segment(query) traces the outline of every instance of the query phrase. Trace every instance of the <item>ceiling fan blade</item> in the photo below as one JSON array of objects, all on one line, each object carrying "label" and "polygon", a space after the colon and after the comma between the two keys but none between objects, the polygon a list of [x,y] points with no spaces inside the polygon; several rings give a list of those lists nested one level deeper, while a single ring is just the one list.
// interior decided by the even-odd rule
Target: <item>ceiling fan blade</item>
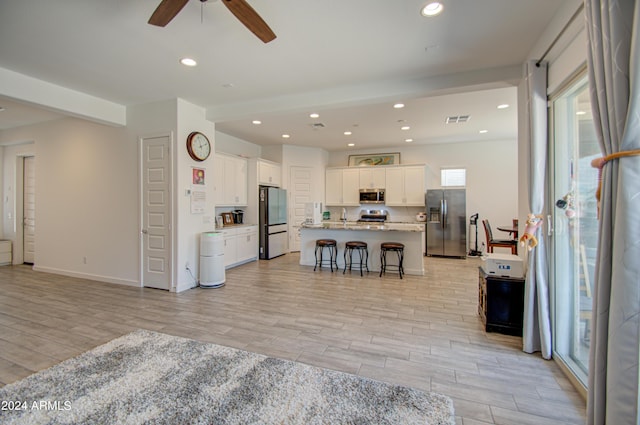
[{"label": "ceiling fan blade", "polygon": [[228,9],[236,16],[236,18],[261,40],[265,43],[267,43],[275,39],[276,35],[266,23],[252,7],[244,0],[223,0],[223,2]]},{"label": "ceiling fan blade", "polygon": [[187,4],[188,0],[162,0],[150,18],[148,22],[149,24],[162,27],[166,26],[181,10]]}]

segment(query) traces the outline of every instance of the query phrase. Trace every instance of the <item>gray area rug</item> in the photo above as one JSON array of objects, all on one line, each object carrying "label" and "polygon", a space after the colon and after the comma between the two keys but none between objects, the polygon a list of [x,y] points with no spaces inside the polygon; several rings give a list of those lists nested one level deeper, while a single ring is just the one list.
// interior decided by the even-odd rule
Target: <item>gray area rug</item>
[{"label": "gray area rug", "polygon": [[446,396],[380,382],[340,372],[318,368],[292,361],[278,359],[236,349],[143,330],[139,330],[0,389],[0,423],[9,424],[296,424],[455,424],[452,400]]}]

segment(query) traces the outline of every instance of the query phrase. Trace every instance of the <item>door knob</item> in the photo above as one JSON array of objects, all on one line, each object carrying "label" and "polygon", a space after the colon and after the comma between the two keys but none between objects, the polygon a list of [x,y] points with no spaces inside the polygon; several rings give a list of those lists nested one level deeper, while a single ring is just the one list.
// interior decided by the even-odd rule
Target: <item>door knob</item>
[{"label": "door knob", "polygon": [[148,233],[148,230],[147,229],[143,229],[142,228],[141,233],[146,234]]}]

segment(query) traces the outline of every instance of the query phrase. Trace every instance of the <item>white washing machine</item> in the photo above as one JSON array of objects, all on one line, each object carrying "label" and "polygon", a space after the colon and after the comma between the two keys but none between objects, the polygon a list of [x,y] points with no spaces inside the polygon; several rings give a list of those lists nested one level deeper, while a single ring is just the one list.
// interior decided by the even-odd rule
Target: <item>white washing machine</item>
[{"label": "white washing machine", "polygon": [[222,232],[213,232],[205,232],[201,234],[200,247],[200,266],[199,268],[200,286],[204,288],[217,288],[224,285],[226,279],[224,261],[224,240]]}]

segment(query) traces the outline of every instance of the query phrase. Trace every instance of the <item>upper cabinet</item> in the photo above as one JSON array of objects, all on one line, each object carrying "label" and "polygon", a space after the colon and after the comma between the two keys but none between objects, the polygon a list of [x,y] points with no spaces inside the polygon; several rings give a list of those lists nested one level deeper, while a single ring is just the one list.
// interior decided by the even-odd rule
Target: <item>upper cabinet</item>
[{"label": "upper cabinet", "polygon": [[365,168],[359,168],[359,189],[384,189],[386,182],[386,174],[384,168],[369,167]]},{"label": "upper cabinet", "polygon": [[325,179],[325,204],[328,206],[359,206],[359,188],[360,176],[358,168],[332,168],[326,170]]},{"label": "upper cabinet", "polygon": [[401,166],[385,168],[386,172],[386,186],[385,197],[387,206],[425,206],[425,168],[422,164],[414,166]]},{"label": "upper cabinet", "polygon": [[259,159],[257,162],[258,168],[258,184],[261,185],[281,187],[281,168],[280,164],[275,163]]},{"label": "upper cabinet", "polygon": [[216,206],[247,206],[248,193],[247,159],[221,154],[214,154],[214,197]]}]

